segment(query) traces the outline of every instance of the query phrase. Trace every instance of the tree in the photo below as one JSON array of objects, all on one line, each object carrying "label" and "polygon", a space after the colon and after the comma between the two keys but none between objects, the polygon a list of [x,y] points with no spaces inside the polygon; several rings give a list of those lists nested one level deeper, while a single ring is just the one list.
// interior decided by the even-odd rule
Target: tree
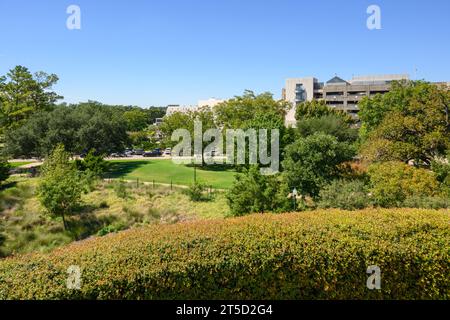
[{"label": "tree", "polygon": [[228,201],[232,215],[236,216],[240,216],[251,213],[278,212],[288,211],[292,209],[292,201],[288,198],[289,190],[286,182],[281,175],[275,176],[266,176],[261,174],[258,166],[251,166],[250,168],[244,169],[243,173],[237,174],[232,187],[227,194]]},{"label": "tree", "polygon": [[58,145],[55,149],[45,161],[41,170],[42,178],[38,187],[38,197],[41,203],[48,211],[51,216],[56,217],[60,216],[63,221],[64,229],[67,230],[66,215],[70,214],[75,207],[79,205],[83,189],[82,180],[79,173],[69,161],[69,155],[64,149],[64,145]]},{"label": "tree", "polygon": [[49,75],[43,72],[38,72],[32,75],[26,67],[21,66],[17,66],[8,72],[6,76],[0,77],[0,129],[19,127],[24,121],[37,112],[51,109],[55,102],[62,98],[51,90],[53,85],[57,83],[58,77],[54,74]]},{"label": "tree", "polygon": [[104,157],[100,155],[96,155],[96,151],[92,148],[85,157],[85,158],[81,160],[77,159],[75,162],[75,166],[78,171],[87,173],[95,177],[100,177],[107,171],[109,167],[109,163],[102,158]]},{"label": "tree", "polygon": [[339,177],[342,172],[340,165],[345,162],[351,160],[355,154],[355,148],[351,145],[345,142],[339,142],[336,137],[319,132],[306,137],[299,139],[285,149],[285,158],[282,163],[283,168],[290,188],[297,188],[304,196],[309,195],[313,197],[317,197],[321,188],[332,180]]},{"label": "tree", "polygon": [[318,132],[321,132],[336,137],[338,141],[344,142],[348,142],[353,143],[358,139],[358,129],[353,127],[340,116],[335,114],[331,114],[318,117],[308,117],[300,119],[297,123],[297,131],[301,137],[306,137]]},{"label": "tree", "polygon": [[111,108],[95,102],[89,102],[76,105],[55,107],[52,111],[39,112],[25,122],[21,127],[7,130],[5,152],[14,157],[45,157],[60,143],[64,144],[66,151],[72,154],[79,154],[95,148],[97,155],[123,151],[129,143],[126,124],[120,113]]},{"label": "tree", "polygon": [[306,101],[297,105],[296,110],[296,118],[298,122],[305,121],[303,120],[309,119],[320,118],[326,116],[335,116],[340,118],[344,123],[351,124],[355,122],[355,120],[343,110],[336,109],[328,106],[324,100],[313,100],[311,101]]},{"label": "tree", "polygon": [[416,168],[401,162],[385,162],[373,164],[369,167],[368,172],[370,179],[371,187],[371,191],[374,199],[377,204],[384,207],[400,206],[407,197],[413,197],[436,196],[440,194],[440,188],[435,176],[431,171],[421,168]]},{"label": "tree", "polygon": [[1,186],[2,182],[7,180],[9,176],[10,168],[10,164],[5,160],[0,158],[0,184]]},{"label": "tree", "polygon": [[[171,141],[171,137],[173,132],[178,129],[185,129],[189,131],[193,142],[194,134],[194,123],[196,120],[201,122],[202,126],[202,134],[209,129],[217,128],[215,121],[213,111],[206,107],[199,110],[186,112],[176,112],[164,118],[164,120],[160,127],[161,132],[162,134],[163,144],[167,146],[173,146],[179,143],[175,141]],[[204,146],[208,144],[207,142],[204,142]]]},{"label": "tree", "polygon": [[272,93],[264,93],[257,95],[252,91],[246,90],[242,96],[238,96],[221,103],[214,107],[214,113],[216,116],[216,121],[218,126],[225,129],[239,129],[243,128],[245,122],[252,120],[256,114],[261,114],[266,113],[277,114],[283,118],[290,107],[289,103],[281,100],[279,101],[274,100]]},{"label": "tree", "polygon": [[148,123],[148,117],[146,113],[142,110],[136,109],[132,109],[134,110],[127,111],[122,114],[124,118],[127,123],[127,127],[128,131],[130,131],[135,132],[144,130],[149,124]]},{"label": "tree", "polygon": [[444,155],[450,147],[450,127],[448,115],[448,108],[450,101],[450,92],[447,88],[419,81],[417,82],[395,82],[390,92],[382,96],[376,96],[372,98],[365,98],[360,105],[361,110],[360,115],[362,122],[361,138],[364,142],[361,148],[361,154],[368,162],[385,161],[401,161],[406,163],[413,160],[416,165],[430,165],[433,159]]},{"label": "tree", "polygon": [[127,132],[127,125],[121,114],[106,106],[96,102],[90,102],[77,105],[74,110],[76,118],[80,119],[81,125],[77,132],[77,151],[81,152],[95,149],[98,154],[108,154],[112,152],[121,152],[129,145],[130,141]]}]

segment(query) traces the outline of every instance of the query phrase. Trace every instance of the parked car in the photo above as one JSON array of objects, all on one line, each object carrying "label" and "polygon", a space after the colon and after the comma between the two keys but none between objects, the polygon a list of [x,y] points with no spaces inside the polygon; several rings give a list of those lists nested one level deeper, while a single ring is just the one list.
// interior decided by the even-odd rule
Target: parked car
[{"label": "parked car", "polygon": [[156,157],[160,156],[160,155],[159,151],[155,150],[151,151],[149,151],[144,153],[143,156],[146,157]]},{"label": "parked car", "polygon": [[136,155],[142,155],[146,152],[142,149],[135,149],[134,151],[133,149],[133,154]]},{"label": "parked car", "polygon": [[111,152],[110,157],[115,158],[121,158],[126,157],[128,156],[124,153],[120,152],[116,153],[112,153]]},{"label": "parked car", "polygon": [[171,148],[166,148],[164,152],[164,155],[171,155]]}]

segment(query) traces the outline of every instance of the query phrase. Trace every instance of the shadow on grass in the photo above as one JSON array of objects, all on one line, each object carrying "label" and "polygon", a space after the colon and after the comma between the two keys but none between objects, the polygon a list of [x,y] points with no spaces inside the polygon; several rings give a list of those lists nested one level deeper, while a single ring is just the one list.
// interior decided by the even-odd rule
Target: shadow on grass
[{"label": "shadow on grass", "polygon": [[119,178],[123,177],[137,169],[151,162],[152,161],[126,161],[122,162],[110,162],[108,171],[104,176],[104,178]]},{"label": "shadow on grass", "polygon": [[83,214],[75,219],[72,216],[67,222],[68,229],[70,233],[75,240],[82,240],[94,235],[103,228],[118,220],[116,217],[112,216],[97,217],[92,212],[87,214]]},{"label": "shadow on grass", "polygon": [[7,189],[12,188],[17,186],[17,181],[11,181],[13,182],[9,182],[2,184],[0,184],[0,191],[3,191]]},{"label": "shadow on grass", "polygon": [[94,211],[100,207],[88,204],[83,204],[76,208],[68,218],[67,221],[68,230],[75,240],[81,240],[93,235],[94,235],[103,228],[117,221],[117,217],[111,215],[105,216],[96,216]]},{"label": "shadow on grass", "polygon": [[[210,165],[204,164],[202,165],[196,165],[197,170],[206,171],[217,171],[215,172],[224,171],[233,171],[234,167],[232,165],[224,164],[212,164]],[[193,164],[188,164],[184,166],[191,168],[195,168]]]}]

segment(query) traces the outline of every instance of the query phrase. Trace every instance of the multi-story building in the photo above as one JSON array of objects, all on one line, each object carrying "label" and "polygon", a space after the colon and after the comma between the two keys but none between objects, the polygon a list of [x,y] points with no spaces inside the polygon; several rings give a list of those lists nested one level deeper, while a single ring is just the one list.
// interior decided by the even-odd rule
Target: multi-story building
[{"label": "multi-story building", "polygon": [[166,116],[168,116],[176,112],[186,113],[189,112],[197,111],[203,108],[207,107],[212,108],[219,104],[220,103],[224,102],[226,100],[222,100],[214,98],[211,98],[207,100],[199,100],[198,104],[193,106],[181,105],[168,105],[166,111]]},{"label": "multi-story building", "polygon": [[344,80],[337,76],[334,77],[325,83],[318,81],[315,77],[287,79],[285,87],[282,92],[282,98],[291,103],[293,107],[288,113],[286,117],[286,125],[295,126],[296,122],[295,115],[295,106],[300,103],[307,101],[318,100],[323,100],[331,107],[343,110],[356,117],[359,110],[358,103],[363,97],[386,93],[390,91],[392,81],[410,80],[408,75],[381,75],[377,76],[362,76],[354,77],[348,81]]}]

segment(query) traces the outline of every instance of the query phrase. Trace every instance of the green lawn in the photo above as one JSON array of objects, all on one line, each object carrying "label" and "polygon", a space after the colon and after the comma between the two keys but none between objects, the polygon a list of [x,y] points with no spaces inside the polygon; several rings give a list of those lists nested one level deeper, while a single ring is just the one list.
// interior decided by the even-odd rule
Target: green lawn
[{"label": "green lawn", "polygon": [[32,163],[33,162],[10,162],[9,161],[11,168],[15,168],[25,165]]},{"label": "green lawn", "polygon": [[[194,168],[189,166],[174,164],[171,160],[157,159],[150,160],[112,160],[110,173],[107,177],[114,178],[122,178],[126,180],[134,180],[138,179],[142,181],[171,184],[171,180],[174,185],[189,185],[193,183],[194,175]],[[234,170],[208,166],[204,168],[197,167],[197,181],[221,189],[226,189],[230,188],[234,179]]]}]

